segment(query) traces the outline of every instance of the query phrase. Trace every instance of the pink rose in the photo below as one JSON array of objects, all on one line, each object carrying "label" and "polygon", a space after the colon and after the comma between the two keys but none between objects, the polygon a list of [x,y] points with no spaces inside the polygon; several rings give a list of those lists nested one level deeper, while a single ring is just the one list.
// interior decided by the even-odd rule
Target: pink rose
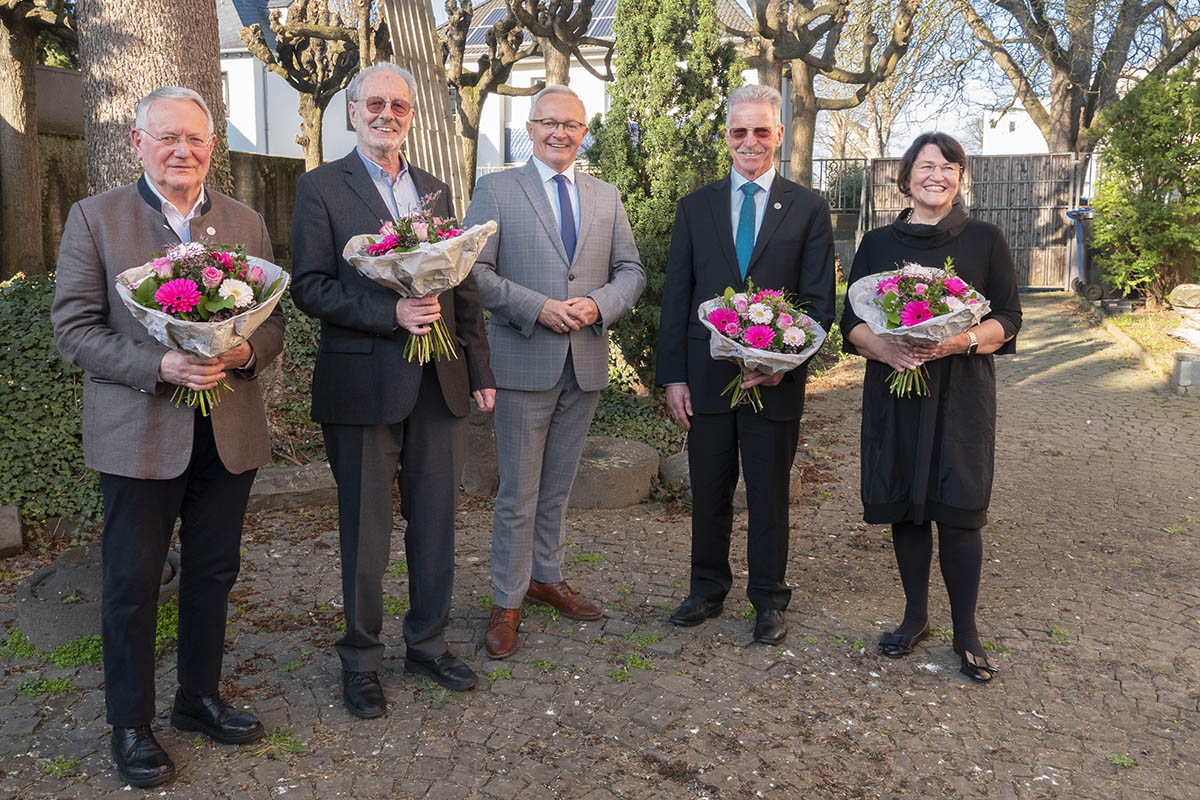
[{"label": "pink rose", "polygon": [[779,329],[784,330],[793,326],[794,322],[793,317],[785,312],[781,312],[776,320],[776,324]]},{"label": "pink rose", "polygon": [[878,295],[884,295],[894,290],[900,281],[900,276],[893,276],[882,280],[877,284],[876,293]]},{"label": "pink rose", "polygon": [[160,277],[167,278],[171,277],[173,270],[173,263],[170,258],[163,256],[151,262],[151,266],[155,273]]},{"label": "pink rose", "polygon": [[731,338],[736,338],[741,334],[741,330],[737,322],[730,322],[725,325],[722,331],[725,335]]},{"label": "pink rose", "polygon": [[211,289],[216,287],[220,284],[224,277],[223,271],[215,267],[205,267],[201,272],[202,281],[205,287]]},{"label": "pink rose", "polygon": [[928,285],[924,283],[916,283],[914,286],[914,292],[919,295],[923,294],[928,290]]},{"label": "pink rose", "polygon": [[413,222],[412,225],[413,234],[419,242],[427,242],[429,239],[429,224],[421,222]]},{"label": "pink rose", "polygon": [[252,282],[259,283],[265,282],[265,275],[261,267],[257,265],[252,265],[249,271],[249,278]]},{"label": "pink rose", "polygon": [[744,298],[738,298],[733,301],[734,308],[739,315],[744,315],[748,313],[749,309],[749,302]]}]

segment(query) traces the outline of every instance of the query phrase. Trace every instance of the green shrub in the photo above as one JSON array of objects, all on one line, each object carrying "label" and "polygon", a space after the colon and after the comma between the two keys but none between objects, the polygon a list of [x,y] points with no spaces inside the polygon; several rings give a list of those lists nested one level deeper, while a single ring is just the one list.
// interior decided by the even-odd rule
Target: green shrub
[{"label": "green shrub", "polygon": [[82,371],[63,362],[54,346],[50,316],[55,284],[53,275],[18,276],[0,285],[0,329],[5,330],[5,344],[0,350],[0,468],[0,504],[18,504],[25,524],[36,525],[49,516],[70,517],[85,523],[95,523],[101,518],[102,504],[97,473],[84,467],[81,432]]}]

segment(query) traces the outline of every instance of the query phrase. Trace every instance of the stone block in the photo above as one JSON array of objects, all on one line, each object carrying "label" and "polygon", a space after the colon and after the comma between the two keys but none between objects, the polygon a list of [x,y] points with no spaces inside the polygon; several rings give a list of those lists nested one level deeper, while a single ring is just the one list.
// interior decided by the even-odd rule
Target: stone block
[{"label": "stone block", "polygon": [[12,556],[21,553],[23,541],[23,529],[18,506],[14,505],[0,506],[0,557]]},{"label": "stone block", "polygon": [[467,447],[461,483],[463,491],[472,494],[487,497],[495,497],[499,482],[497,452],[494,430],[493,414],[472,409],[468,419]]},{"label": "stone block", "polygon": [[293,508],[310,505],[335,505],[337,501],[336,484],[328,464],[323,461],[306,465],[293,467],[272,467],[259,470],[252,486],[247,511],[258,512]]},{"label": "stone block", "polygon": [[1173,371],[1170,380],[1170,386],[1175,393],[1181,395],[1200,396],[1200,350],[1187,349],[1176,352]]},{"label": "stone block", "polygon": [[652,478],[659,473],[659,458],[655,449],[641,442],[613,437],[587,437],[569,500],[569,507],[581,509],[604,508],[623,508],[643,502],[649,495]]},{"label": "stone block", "polygon": [[[664,486],[675,486],[683,489],[684,496],[690,502],[692,498],[686,451],[670,456],[663,460],[660,475],[660,479]],[[739,478],[734,492],[733,507],[740,509],[746,508],[746,492],[744,480],[739,467]],[[789,487],[789,496],[795,496],[800,490],[802,483],[802,472],[795,462],[791,471]],[[798,451],[797,463],[801,457]]]}]

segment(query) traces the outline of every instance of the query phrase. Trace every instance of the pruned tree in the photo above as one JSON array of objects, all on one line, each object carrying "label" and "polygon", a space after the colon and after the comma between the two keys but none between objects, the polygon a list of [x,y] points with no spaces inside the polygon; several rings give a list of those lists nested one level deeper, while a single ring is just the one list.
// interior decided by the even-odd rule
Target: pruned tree
[{"label": "pruned tree", "polygon": [[[753,16],[751,31],[726,27],[727,32],[742,39],[747,63],[772,77],[777,62],[790,79],[792,115],[791,154],[791,178],[807,186],[812,181],[811,167],[817,115],[820,111],[852,108],[862,103],[871,90],[895,72],[909,45],[913,20],[923,0],[837,0],[820,6],[813,0],[782,2],[775,0],[749,0]],[[887,37],[880,37],[880,29],[887,29]]]},{"label": "pruned tree", "polygon": [[1095,143],[1088,131],[1102,111],[1113,104],[1120,95],[1148,76],[1162,76],[1200,46],[1200,28],[1194,20],[1199,7],[1195,0],[1061,0],[954,0],[955,5],[981,44],[1012,85],[1015,95],[1044,137],[1051,152],[1090,153]]},{"label": "pruned tree", "polygon": [[[299,92],[300,131],[295,139],[304,150],[306,169],[312,170],[323,162],[322,128],[325,111],[333,97],[348,85],[359,65],[363,48],[377,52],[381,46],[375,41],[365,43],[359,36],[360,28],[346,27],[338,10],[331,10],[327,0],[294,0],[287,10],[286,23],[279,9],[270,12],[269,25],[276,38],[274,52],[267,44],[265,33],[258,22],[240,30],[239,36],[251,54]],[[386,38],[386,25],[382,34]]]},{"label": "pruned tree", "polygon": [[76,41],[74,21],[64,0],[0,0],[0,87],[0,281],[20,271],[41,272],[44,259],[41,208],[41,174],[39,153],[35,69],[37,62],[37,38],[47,31],[70,42]]},{"label": "pruned tree", "polygon": [[534,94],[546,85],[542,81],[528,87],[515,87],[508,85],[514,64],[537,53],[537,43],[524,43],[525,33],[511,10],[486,33],[487,50],[480,56],[475,70],[468,69],[465,64],[466,39],[472,23],[471,0],[446,0],[447,22],[441,40],[447,80],[453,89],[464,159],[468,194],[473,193],[478,155],[479,124],[487,97],[492,94],[523,96]]},{"label": "pruned tree", "polygon": [[177,0],[168,7],[154,0],[78,0],[77,13],[89,191],[97,193],[134,180],[138,171],[129,136],[137,101],[151,91],[167,84],[192,88],[204,98],[214,118],[217,139],[207,183],[220,191],[231,192],[232,177],[228,167],[224,106],[220,75],[216,8],[212,0]]},{"label": "pruned tree", "polygon": [[[550,85],[567,85],[569,81],[569,69],[572,58],[594,76],[604,81],[612,81],[614,77],[611,65],[615,40],[589,36],[588,31],[593,18],[592,10],[595,0],[506,0],[507,6],[518,22],[531,36],[544,58],[546,69],[546,82]],[[604,48],[604,72],[600,72],[588,62],[581,52],[583,45]]]}]

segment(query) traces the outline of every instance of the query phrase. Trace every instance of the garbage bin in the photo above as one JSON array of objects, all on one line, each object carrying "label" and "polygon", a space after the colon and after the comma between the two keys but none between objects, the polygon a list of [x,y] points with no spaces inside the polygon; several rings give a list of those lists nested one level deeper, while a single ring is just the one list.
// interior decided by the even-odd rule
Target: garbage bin
[{"label": "garbage bin", "polygon": [[1082,207],[1067,211],[1067,216],[1073,221],[1076,237],[1075,275],[1071,281],[1072,289],[1091,301],[1100,300],[1106,293],[1097,269],[1093,266],[1090,250],[1087,244],[1091,236],[1091,228],[1094,211],[1089,207]]}]

